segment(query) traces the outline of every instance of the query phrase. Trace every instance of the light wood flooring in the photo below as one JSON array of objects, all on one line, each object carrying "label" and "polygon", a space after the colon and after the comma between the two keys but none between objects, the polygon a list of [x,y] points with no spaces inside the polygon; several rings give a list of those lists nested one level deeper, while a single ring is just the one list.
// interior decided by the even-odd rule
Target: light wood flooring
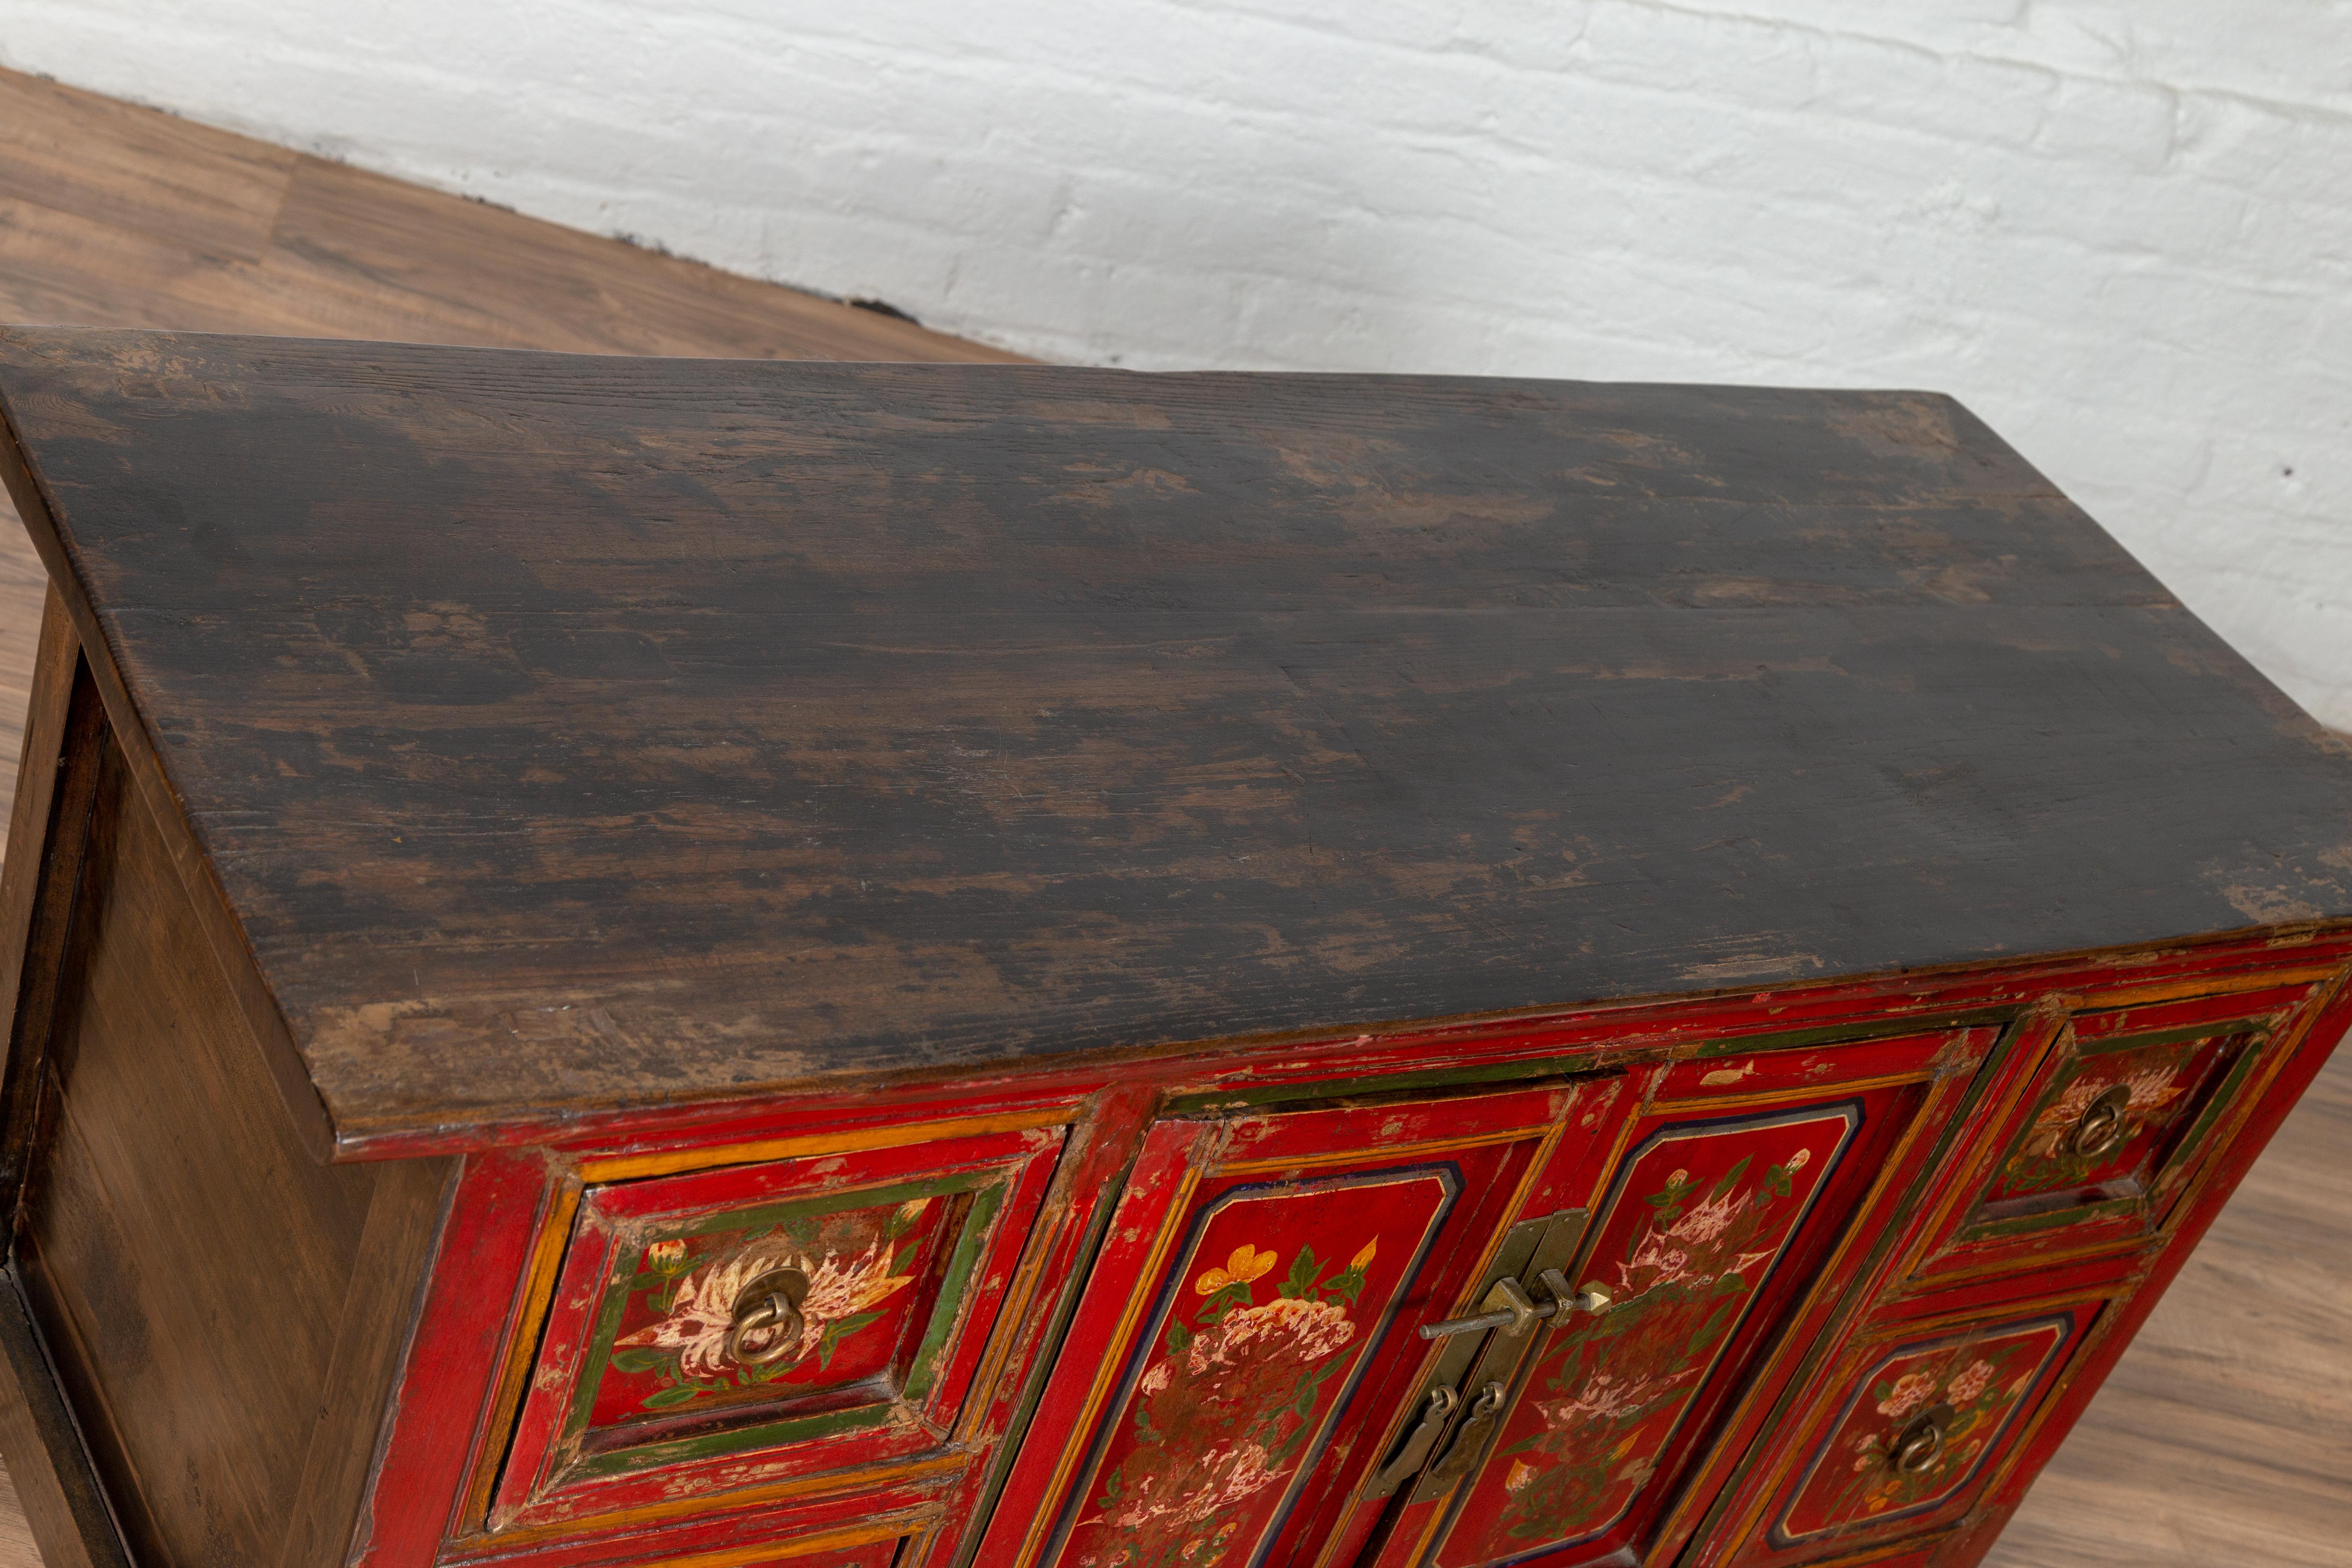
[{"label": "light wood flooring", "polygon": [[[734,276],[0,70],[0,321],[146,326],[646,353],[946,361],[1013,358],[874,312]],[[2280,1133],[2040,1482],[1989,1560],[2001,1568],[2342,1568],[2352,1563],[2352,1051],[2339,1056]],[[0,498],[0,822],[13,786],[44,574]],[[37,1561],[4,1478],[0,1478],[0,1568],[31,1568]]]}]

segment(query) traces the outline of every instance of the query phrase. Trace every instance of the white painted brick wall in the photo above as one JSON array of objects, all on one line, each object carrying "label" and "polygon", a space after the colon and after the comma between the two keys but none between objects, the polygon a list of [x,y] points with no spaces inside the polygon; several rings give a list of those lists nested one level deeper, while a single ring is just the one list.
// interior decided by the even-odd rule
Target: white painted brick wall
[{"label": "white painted brick wall", "polygon": [[1306,367],[1934,387],[1962,396],[2087,505],[2198,611],[2324,720],[2352,726],[2352,0],[404,0],[306,5],[266,0],[0,0],[0,61],[782,282],[892,301],[934,325],[1055,358],[1141,366]]}]

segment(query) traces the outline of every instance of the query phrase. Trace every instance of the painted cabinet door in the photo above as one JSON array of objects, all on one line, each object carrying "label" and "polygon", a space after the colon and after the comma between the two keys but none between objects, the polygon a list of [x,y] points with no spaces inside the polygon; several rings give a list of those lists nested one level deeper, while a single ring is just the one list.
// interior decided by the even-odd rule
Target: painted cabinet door
[{"label": "painted cabinet door", "polygon": [[1671,1560],[1736,1458],[1757,1442],[1763,1408],[1834,1305],[1872,1268],[1892,1267],[1892,1232],[1908,1213],[1938,1133],[1997,1037],[1993,1030],[1957,1030],[1890,1039],[1705,1056],[1648,1074],[1643,1102],[1562,1190],[1592,1215],[1570,1279],[1609,1294],[1607,1307],[1538,1327],[1512,1367],[1507,1397],[1478,1462],[1454,1485],[1421,1483],[1393,1506],[1365,1561],[1381,1568],[1496,1568],[1539,1559],[1547,1564]]},{"label": "painted cabinet door", "polygon": [[978,1558],[1003,1568],[1234,1568],[1350,1561],[1357,1521],[1381,1511],[1358,1501],[1367,1471],[1381,1458],[1440,1345],[1413,1331],[1472,1304],[1512,1223],[1558,1205],[1558,1182],[1605,1132],[1624,1080],[1443,1098],[1160,1121],[1150,1131]]}]

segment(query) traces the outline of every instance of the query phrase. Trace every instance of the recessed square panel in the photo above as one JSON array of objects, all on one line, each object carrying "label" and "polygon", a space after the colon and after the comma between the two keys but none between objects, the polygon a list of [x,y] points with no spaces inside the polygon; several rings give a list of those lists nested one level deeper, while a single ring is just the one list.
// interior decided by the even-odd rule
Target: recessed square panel
[{"label": "recessed square panel", "polygon": [[622,1510],[649,1500],[731,1491],[824,1470],[882,1484],[911,1460],[945,1446],[994,1324],[1064,1134],[1059,1126],[592,1185],[583,1189],[488,1521],[492,1531]]},{"label": "recessed square panel", "polygon": [[1808,1458],[1801,1479],[1771,1529],[1770,1545],[1783,1550],[1939,1520],[2007,1447],[2087,1316],[2078,1308],[1873,1346],[1864,1352],[1834,1412],[1802,1451]]},{"label": "recessed square panel", "polygon": [[1914,1279],[1929,1280],[2049,1267],[2066,1259],[2144,1247],[2169,1224],[2184,1194],[2283,1061],[2315,991],[2300,984],[2122,1007],[2094,1008],[2072,1015],[2030,1069],[2031,1079],[1995,1127],[1973,1172],[1958,1173],[1912,1272]]},{"label": "recessed square panel", "polygon": [[2225,1027],[2215,1031],[2190,1030],[2101,1039],[2076,1030],[2072,1050],[2034,1105],[2032,1113],[1979,1200],[1972,1223],[1981,1226],[2141,1196],[2152,1188],[2152,1181],[2210,1095],[2259,1035],[2254,1029]]}]

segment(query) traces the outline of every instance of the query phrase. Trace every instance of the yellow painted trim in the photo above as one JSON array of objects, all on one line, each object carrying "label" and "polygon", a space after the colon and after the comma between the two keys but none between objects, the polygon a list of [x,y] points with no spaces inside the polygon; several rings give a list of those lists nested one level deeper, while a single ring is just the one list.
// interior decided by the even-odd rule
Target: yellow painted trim
[{"label": "yellow painted trim", "polygon": [[[1028,1325],[1029,1312],[1042,1279],[1045,1258],[1072,1218],[1066,1209],[1059,1216],[1049,1216],[1045,1208],[1053,1197],[1050,1174],[1046,1192],[1041,1195],[1040,1209],[1016,1255],[1012,1274],[995,1313],[995,1325],[974,1367],[949,1440],[973,1445],[993,1402],[995,1385],[1012,1354],[1013,1346]],[[968,1288],[959,1314],[968,1318],[973,1309],[977,1292]],[[1040,1342],[1039,1353],[1049,1353],[1055,1347]],[[992,1235],[988,1246],[999,1246],[1001,1238]],[[998,1226],[1005,1224],[1003,1210],[999,1210]]]},{"label": "yellow painted trim", "polygon": [[1929,1081],[1938,1076],[1931,1065],[1916,1071],[1859,1079],[1825,1080],[1752,1094],[1652,1100],[1648,1113],[1660,1115],[1769,1107],[1787,1103],[1824,1100],[1824,1096],[1833,1092],[1841,1099],[1853,1093]]},{"label": "yellow painted trim", "polygon": [[898,1124],[629,1156],[583,1160],[576,1166],[582,1180],[593,1184],[615,1183],[719,1167],[820,1155],[849,1153],[956,1138],[1068,1125],[1078,1118],[1083,1107],[1066,1106],[1047,1110],[910,1124]]},{"label": "yellow painted trim", "polygon": [[799,1478],[739,1489],[709,1492],[606,1512],[570,1515],[554,1521],[520,1523],[476,1539],[469,1545],[518,1546],[576,1535],[585,1531],[647,1524],[719,1510],[922,1480],[934,1475],[957,1473],[970,1466],[971,1456],[950,1452],[911,1460]]},{"label": "yellow painted trim", "polygon": [[559,1177],[551,1196],[547,1214],[532,1247],[505,1362],[494,1387],[485,1440],[467,1487],[464,1507],[458,1517],[468,1523],[485,1522],[497,1478],[514,1438],[530,1365],[539,1347],[541,1331],[551,1304],[562,1261],[567,1254],[583,1189],[576,1181]]},{"label": "yellow painted trim", "polygon": [[[1882,1296],[1882,1306],[1908,1301],[1991,1279],[2039,1273],[2146,1252],[2153,1256],[2168,1244],[2168,1230],[2143,1230],[2131,1235],[2112,1237],[2064,1251],[2039,1254],[2022,1262],[2015,1258],[1978,1265],[1968,1268],[1904,1276]],[[1981,1242],[1964,1244],[1953,1251],[1963,1253],[1982,1246]],[[2063,1234],[2065,1226],[2053,1229]]]},{"label": "yellow painted trim", "polygon": [[[1097,1373],[1041,1497],[1039,1509],[1015,1558],[1015,1568],[1027,1568],[1035,1562],[1044,1536],[1056,1514],[1081,1455],[1091,1444],[1091,1432],[1145,1307],[1156,1289],[1168,1255],[1190,1210],[1190,1203],[1206,1172],[1193,1156],[1201,1151],[1202,1140],[1195,1138],[1176,1191],[1171,1194],[1160,1228],[1138,1274],[1139,1288],[1131,1292],[1099,1362]],[[1118,1217],[1115,1210],[1110,1222],[1115,1230]],[[1215,1124],[1202,1124],[1204,1134]]]},{"label": "yellow painted trim", "polygon": [[1430,1153],[1441,1153],[1541,1137],[1549,1123],[1540,1122],[1457,1138],[1382,1146],[1373,1149],[1353,1148],[1323,1154],[1236,1162],[1217,1166],[1213,1173],[1218,1175],[1247,1175],[1276,1171],[1318,1169],[1333,1165],[1362,1164],[1369,1158],[1384,1162]]},{"label": "yellow painted trim", "polygon": [[2219,997],[2299,984],[2315,984],[2338,974],[2343,967],[2339,963],[2291,969],[2261,971],[2158,984],[2073,993],[2081,1000],[2074,1011],[2107,1011],[2117,1007],[2211,996]]},{"label": "yellow painted trim", "polygon": [[1878,1320],[1851,1338],[1839,1352],[1843,1355],[1864,1352],[1870,1348],[1937,1334],[1946,1330],[1973,1327],[1998,1327],[2011,1320],[2028,1319],[2069,1306],[2123,1300],[2137,1291],[2137,1275],[2110,1283],[2043,1295],[2029,1295],[1993,1304],[1981,1303],[1915,1318]]},{"label": "yellow painted trim", "polygon": [[[2070,1015],[2065,1008],[2047,1000],[2021,1015],[2011,1026],[2017,1031],[2013,1049],[2021,1058],[2015,1066],[2003,1065],[2011,1076],[2007,1088],[1986,1108],[1977,1145],[1955,1151],[1955,1163],[1939,1174],[1940,1195],[1935,1198],[1907,1257],[1900,1262],[1895,1278],[1903,1281],[1920,1278],[1927,1263],[1939,1255],[1938,1245],[1958,1235],[1967,1208],[1975,1203],[2016,1134],[2013,1123],[2047,1071],[2053,1054],[2068,1049],[2072,1036]],[[2011,1142],[2001,1142],[2002,1133],[2009,1132]],[[1978,1075],[1987,1070],[1980,1062]]]},{"label": "yellow painted trim", "polygon": [[646,1568],[742,1568],[746,1565],[783,1561],[822,1551],[844,1548],[882,1541],[903,1540],[936,1517],[934,1512],[872,1522],[803,1537],[659,1560]]}]

